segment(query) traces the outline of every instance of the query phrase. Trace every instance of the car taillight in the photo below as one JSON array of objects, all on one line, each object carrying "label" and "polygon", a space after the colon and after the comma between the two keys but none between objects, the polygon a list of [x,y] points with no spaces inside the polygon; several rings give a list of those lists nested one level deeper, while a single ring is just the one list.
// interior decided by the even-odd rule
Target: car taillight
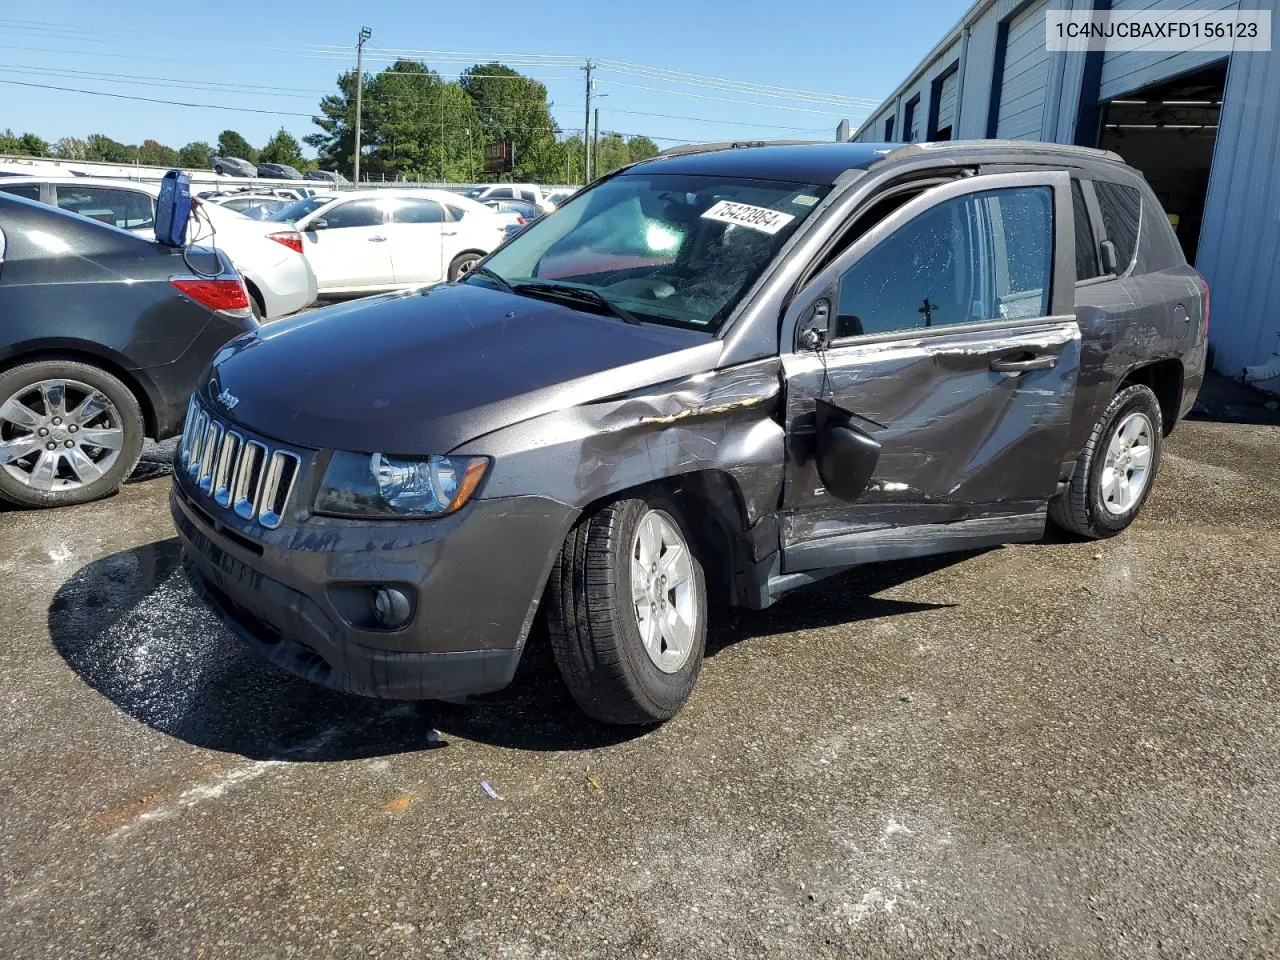
[{"label": "car taillight", "polygon": [[242,280],[238,278],[231,279],[174,278],[169,282],[185,295],[209,309],[220,312],[246,314],[250,311],[250,303],[247,291]]},{"label": "car taillight", "polygon": [[1197,274],[1197,278],[1202,294],[1202,327],[1203,335],[1207,338],[1209,330],[1210,310],[1210,291],[1206,280],[1203,275]]},{"label": "car taillight", "polygon": [[295,252],[301,254],[303,253],[303,244],[302,235],[297,231],[282,231],[272,233],[267,235],[269,239],[273,240],[289,248]]}]

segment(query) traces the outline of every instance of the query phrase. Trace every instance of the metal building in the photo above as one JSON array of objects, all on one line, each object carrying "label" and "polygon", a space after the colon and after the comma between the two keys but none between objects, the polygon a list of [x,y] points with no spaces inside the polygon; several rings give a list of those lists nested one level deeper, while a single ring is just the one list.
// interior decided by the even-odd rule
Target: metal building
[{"label": "metal building", "polygon": [[1280,52],[1152,51],[1047,52],[1045,41],[1045,10],[1267,9],[1275,10],[1276,0],[978,0],[852,138],[868,142],[987,138],[1035,139],[1112,149],[1144,173],[1170,216],[1187,256],[1209,280],[1212,296],[1210,339],[1214,368],[1238,377],[1246,366],[1270,366],[1252,373],[1262,387],[1280,391],[1280,229]]}]

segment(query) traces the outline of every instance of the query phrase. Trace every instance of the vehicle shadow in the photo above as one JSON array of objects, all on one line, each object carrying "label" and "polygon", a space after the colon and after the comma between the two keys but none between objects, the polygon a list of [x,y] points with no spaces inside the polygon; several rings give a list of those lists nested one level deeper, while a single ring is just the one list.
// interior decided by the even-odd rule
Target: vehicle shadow
[{"label": "vehicle shadow", "polygon": [[[518,750],[580,750],[612,745],[643,735],[647,728],[622,728],[593,723],[579,711],[560,680],[543,627],[536,625],[514,681],[508,689],[459,704],[374,700],[335,692],[296,678],[263,660],[228,632],[199,601],[182,570],[176,537],[113,554],[83,567],[61,586],[47,612],[52,645],[82,680],[130,716],[156,730],[198,746],[253,758],[321,762],[382,756],[446,746],[450,735]],[[959,555],[879,565],[851,571],[795,593],[763,612],[731,611],[713,619],[708,639],[709,657],[744,640],[767,641],[771,634],[900,615],[937,606],[880,598],[874,594],[966,558]]]}]

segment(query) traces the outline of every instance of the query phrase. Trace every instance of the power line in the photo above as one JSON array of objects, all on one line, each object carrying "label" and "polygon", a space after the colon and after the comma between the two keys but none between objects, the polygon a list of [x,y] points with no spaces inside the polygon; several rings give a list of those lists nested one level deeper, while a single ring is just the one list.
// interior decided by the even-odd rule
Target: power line
[{"label": "power line", "polygon": [[742,126],[764,129],[773,129],[806,132],[828,131],[830,127],[803,127],[756,123],[751,121],[722,120],[682,115],[673,115],[630,110],[617,108],[606,108],[612,113],[616,113],[657,118],[688,121],[712,124]]},{"label": "power line", "polygon": [[842,117],[846,116],[850,111],[834,111],[752,101],[714,96],[683,91],[666,89],[630,83],[623,81],[601,79],[599,83],[628,88],[705,100],[755,106],[770,109]]},{"label": "power line", "polygon": [[846,96],[746,81],[741,81],[631,63],[623,61],[601,60],[601,69],[634,76],[645,77],[690,85],[705,86],[759,95],[837,103],[850,106],[878,106],[881,100]]}]

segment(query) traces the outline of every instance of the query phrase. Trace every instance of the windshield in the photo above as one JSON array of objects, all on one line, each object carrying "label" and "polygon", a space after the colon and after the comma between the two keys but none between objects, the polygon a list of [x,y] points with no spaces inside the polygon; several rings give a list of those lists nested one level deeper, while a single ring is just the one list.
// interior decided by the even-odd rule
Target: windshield
[{"label": "windshield", "polygon": [[[589,289],[644,320],[715,331],[742,296],[830,188],[818,185],[724,177],[633,173],[615,177],[579,195],[510,240],[486,261],[485,266],[519,292],[522,284],[547,284]],[[466,282],[494,283],[481,272]]]},{"label": "windshield", "polygon": [[299,220],[328,203],[332,197],[309,197],[291,202],[270,215],[265,219],[275,222],[295,222]]}]

